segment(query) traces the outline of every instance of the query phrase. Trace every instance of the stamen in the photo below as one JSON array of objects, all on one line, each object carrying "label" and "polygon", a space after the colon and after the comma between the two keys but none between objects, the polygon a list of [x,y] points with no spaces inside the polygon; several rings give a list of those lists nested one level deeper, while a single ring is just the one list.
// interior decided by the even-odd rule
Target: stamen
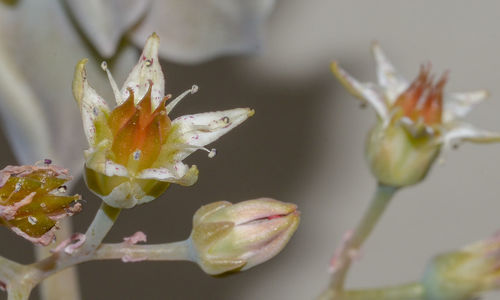
[{"label": "stamen", "polygon": [[190,88],[192,89],[187,90],[170,102],[166,107],[167,114],[169,114],[173,109],[183,98],[189,94],[193,94],[197,92],[198,90],[198,86],[196,85],[194,85]]},{"label": "stamen", "polygon": [[101,68],[106,72],[112,88],[116,103],[119,104],[120,104],[123,102],[121,94],[115,81],[112,75],[107,66],[107,62],[105,61],[104,60],[101,64]]},{"label": "stamen", "polygon": [[208,157],[210,158],[214,158],[217,154],[217,150],[214,148],[213,148],[209,150],[208,148],[201,146],[186,144],[178,144],[173,147],[173,148],[178,150],[187,149],[192,149],[201,150],[207,152],[208,152]]}]

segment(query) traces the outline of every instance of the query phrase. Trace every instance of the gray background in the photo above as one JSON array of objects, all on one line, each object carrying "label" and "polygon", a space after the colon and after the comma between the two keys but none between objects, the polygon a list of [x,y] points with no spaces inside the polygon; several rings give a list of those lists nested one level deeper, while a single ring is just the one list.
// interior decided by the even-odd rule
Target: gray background
[{"label": "gray background", "polygon": [[[421,63],[432,61],[434,72],[451,71],[446,91],[464,91],[487,87],[493,96],[471,114],[470,121],[481,127],[500,130],[500,22],[498,1],[355,1],[311,0],[279,2],[266,28],[264,46],[257,56],[218,59],[198,66],[183,66],[170,63],[165,64],[168,91],[175,95],[193,83],[200,85],[200,92],[176,108],[175,115],[244,106],[254,107],[257,113],[252,119],[217,142],[218,156],[209,160],[204,152],[194,155],[187,160],[200,166],[199,184],[189,188],[174,186],[157,201],[124,212],[106,240],[115,242],[139,229],[146,232],[151,243],[181,240],[189,235],[192,215],[200,205],[217,200],[239,201],[262,196],[268,196],[298,204],[302,213],[302,222],[296,234],[284,251],[271,261],[247,272],[226,278],[212,278],[205,275],[194,264],[178,262],[125,264],[118,262],[93,262],[80,267],[84,299],[311,299],[324,288],[328,280],[327,269],[328,262],[343,233],[356,223],[368,203],[375,185],[363,158],[365,133],[375,122],[373,111],[359,109],[359,104],[338,83],[329,72],[329,61],[337,60],[356,77],[366,81],[375,79],[374,65],[369,51],[370,41],[378,40],[392,61],[407,78],[414,78]],[[500,228],[499,211],[500,145],[467,145],[445,154],[445,165],[435,165],[425,182],[399,193],[364,248],[362,259],[354,265],[348,281],[350,287],[368,287],[412,281],[420,276],[429,258],[439,252],[459,247],[490,235]],[[31,246],[0,227],[1,254],[25,262],[33,260]],[[87,202],[83,213],[73,218],[78,231],[84,231],[98,206],[98,200],[80,184],[77,188]],[[15,159],[2,135],[0,165],[13,164]],[[68,66],[68,76],[72,76],[73,66]],[[488,299],[496,299],[500,294],[491,294]]]}]

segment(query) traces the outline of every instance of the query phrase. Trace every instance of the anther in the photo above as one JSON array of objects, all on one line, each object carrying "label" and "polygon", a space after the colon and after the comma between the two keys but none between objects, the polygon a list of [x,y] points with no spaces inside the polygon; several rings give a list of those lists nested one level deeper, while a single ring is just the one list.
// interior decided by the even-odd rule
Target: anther
[{"label": "anther", "polygon": [[32,225],[38,224],[36,223],[38,222],[37,218],[33,217],[34,216],[29,216],[28,218],[28,222]]},{"label": "anther", "polygon": [[133,154],[134,161],[135,159],[136,161],[140,159],[141,155],[141,151],[140,150],[136,150]]},{"label": "anther", "polygon": [[217,152],[218,151],[214,148],[213,148],[209,151],[208,156],[210,158],[214,158],[216,156]]},{"label": "anther", "polygon": [[104,61],[101,63],[101,67],[103,71],[107,71],[107,63],[108,62]]}]

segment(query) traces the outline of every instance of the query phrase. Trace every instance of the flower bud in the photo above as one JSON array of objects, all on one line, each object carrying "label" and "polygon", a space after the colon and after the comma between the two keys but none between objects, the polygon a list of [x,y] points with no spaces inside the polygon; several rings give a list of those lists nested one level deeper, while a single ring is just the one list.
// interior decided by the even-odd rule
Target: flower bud
[{"label": "flower bud", "polygon": [[367,142],[366,155],[368,161],[372,172],[379,182],[389,186],[399,187],[411,185],[415,184],[423,180],[440,151],[440,145],[433,142],[432,138],[425,134],[419,135],[415,135],[406,128],[400,124],[392,124],[385,127],[380,121],[369,134]]},{"label": "flower bud", "polygon": [[193,253],[193,258],[206,273],[212,275],[217,275],[229,272],[244,271],[268,260],[278,254],[285,246],[292,236],[298,226],[300,217],[295,204],[285,203],[270,198],[261,198],[241,202],[233,205],[229,202],[222,201],[203,206],[195,214],[193,220],[193,229],[190,237]]},{"label": "flower bud", "polygon": [[493,238],[470,245],[458,251],[443,254],[434,258],[428,267],[424,275],[422,282],[426,292],[426,299],[455,300],[464,300],[473,299],[483,292],[489,290],[500,288],[500,235],[497,235]]},{"label": "flower bud", "polygon": [[81,199],[80,195],[65,196],[66,188],[63,184],[71,179],[67,170],[53,165],[46,164],[39,166],[8,166],[0,171],[0,223],[8,227],[17,234],[34,243],[48,245],[54,238],[58,220],[64,217],[73,215],[81,210],[81,204],[77,201]]}]

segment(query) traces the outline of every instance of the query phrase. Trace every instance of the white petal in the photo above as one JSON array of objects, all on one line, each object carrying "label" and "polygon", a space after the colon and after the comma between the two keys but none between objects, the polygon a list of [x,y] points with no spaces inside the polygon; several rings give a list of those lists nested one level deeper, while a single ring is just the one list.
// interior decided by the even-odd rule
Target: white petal
[{"label": "white petal", "polygon": [[196,166],[192,166],[190,168],[182,162],[178,162],[168,168],[152,168],[144,170],[136,177],[142,179],[153,179],[161,181],[174,183],[179,184],[184,186],[188,186],[192,185],[197,181],[198,177],[198,170]]},{"label": "white petal", "polygon": [[89,145],[95,146],[95,136],[96,132],[95,121],[98,117],[109,113],[109,109],[106,103],[102,97],[98,95],[96,91],[88,84],[86,67],[87,59],[83,59],[76,65],[73,83],[73,92],[75,100],[76,100],[81,111],[84,130]]},{"label": "white petal", "polygon": [[387,106],[383,97],[376,91],[372,85],[368,84],[364,84],[359,82],[351,76],[336,63],[338,62],[332,62],[331,67],[332,71],[338,79],[344,86],[349,92],[358,98],[369,103],[375,110],[378,115],[382,120],[386,121],[389,117]]},{"label": "white petal", "polygon": [[134,101],[137,103],[144,97],[149,88],[151,81],[153,84],[151,96],[153,103],[153,108],[154,110],[164,97],[165,82],[158,55],[160,39],[156,33],[152,33],[147,40],[138,62],[130,73],[123,86],[121,92],[123,98],[121,103],[116,103],[119,105],[127,99],[129,95],[128,88],[132,89],[135,97]]},{"label": "white petal", "polygon": [[152,3],[152,8],[137,28],[131,35],[132,39],[136,45],[140,46],[148,35],[152,32],[157,32],[167,43],[160,50],[160,55],[165,58],[180,62],[195,63],[212,58],[219,55],[244,53],[253,52],[259,48],[260,38],[264,23],[274,6],[275,0],[206,0],[202,1],[196,0],[157,0]]},{"label": "white petal", "polygon": [[[83,166],[82,150],[87,148],[78,107],[72,99],[71,86],[75,64],[84,57],[93,57],[86,42],[81,37],[69,19],[60,1],[45,0],[19,1],[13,6],[0,4],[0,45],[2,49],[0,74],[0,113],[4,122],[2,127],[5,131],[16,156],[22,164],[31,164],[43,158],[50,158],[57,164],[65,166],[77,178]],[[92,82],[99,91],[106,92],[110,90],[104,74],[97,66],[92,58],[88,71]],[[124,60],[121,52],[114,62],[130,66],[134,63],[136,55],[132,61],[128,55]],[[131,53],[127,47],[123,53]],[[124,73],[116,72],[119,77]]]},{"label": "white petal", "polygon": [[409,84],[395,69],[382,50],[378,43],[374,42],[372,46],[372,51],[374,58],[376,62],[378,82],[381,87],[383,87],[387,98],[391,104],[395,102],[398,96],[408,88]]},{"label": "white petal", "polygon": [[478,143],[500,142],[500,133],[479,129],[467,123],[461,123],[456,125],[444,134],[443,141],[445,145],[450,145],[454,142],[467,141]]},{"label": "white petal", "polygon": [[488,92],[485,90],[478,90],[478,91],[459,93],[446,94],[444,101],[443,122],[452,122],[464,118],[474,107],[485,99],[489,96]]},{"label": "white petal", "polygon": [[69,9],[82,29],[101,55],[105,57],[109,57],[113,56],[124,33],[139,21],[140,17],[144,15],[147,9],[150,5],[149,1],[139,0],[65,0]]},{"label": "white petal", "polygon": [[[231,110],[203,113],[192,115],[188,115],[177,118],[172,122],[172,128],[176,128],[171,138],[178,142],[169,143],[168,139],[165,144],[167,148],[161,151],[169,152],[172,150],[176,150],[174,161],[180,161],[195,151],[202,147],[215,141],[220,137],[236,127],[253,115],[254,111],[247,108],[238,108]],[[172,149],[169,147],[179,147],[176,149]]]}]

